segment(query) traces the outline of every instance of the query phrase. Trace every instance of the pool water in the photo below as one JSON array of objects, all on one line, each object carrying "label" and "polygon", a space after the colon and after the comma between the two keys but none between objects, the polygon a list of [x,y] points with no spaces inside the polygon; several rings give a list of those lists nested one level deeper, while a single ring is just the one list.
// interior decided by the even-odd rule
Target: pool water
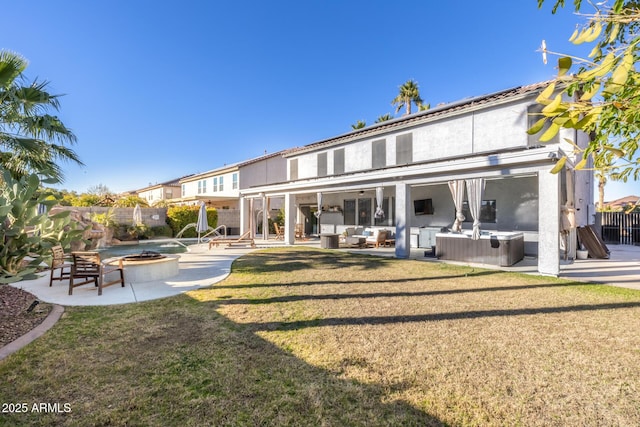
[{"label": "pool water", "polygon": [[[140,253],[143,251],[153,251],[166,254],[177,254],[187,252],[187,248],[175,241],[168,241],[164,242],[160,241],[151,241],[149,242],[142,242],[138,244],[128,245],[118,245],[102,249],[98,249],[102,259],[113,257],[117,257]],[[195,239],[186,241],[183,238],[180,242],[187,246],[196,243]]]}]

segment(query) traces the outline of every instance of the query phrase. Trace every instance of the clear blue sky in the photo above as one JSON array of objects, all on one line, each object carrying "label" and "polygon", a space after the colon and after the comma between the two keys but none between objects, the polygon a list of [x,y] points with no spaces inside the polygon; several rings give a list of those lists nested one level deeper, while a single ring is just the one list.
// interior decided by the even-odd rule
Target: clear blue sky
[{"label": "clear blue sky", "polygon": [[[101,183],[117,193],[207,170],[279,150],[307,144],[347,132],[358,119],[372,124],[378,116],[394,112],[390,103],[405,80],[414,79],[419,83],[422,98],[433,106],[551,78],[555,74],[553,57],[545,67],[537,50],[544,38],[550,50],[579,53],[567,40],[580,19],[570,9],[551,15],[551,0],[539,11],[536,0],[472,1],[289,0],[268,2],[262,0],[226,1],[187,0],[176,2],[139,0],[79,1],[9,1],[3,7],[0,47],[22,53],[30,62],[26,76],[50,81],[54,93],[64,93],[60,117],[79,137],[75,147],[85,166],[65,165],[65,188],[81,192]],[[640,193],[639,183],[624,186],[608,185],[606,199]]]}]

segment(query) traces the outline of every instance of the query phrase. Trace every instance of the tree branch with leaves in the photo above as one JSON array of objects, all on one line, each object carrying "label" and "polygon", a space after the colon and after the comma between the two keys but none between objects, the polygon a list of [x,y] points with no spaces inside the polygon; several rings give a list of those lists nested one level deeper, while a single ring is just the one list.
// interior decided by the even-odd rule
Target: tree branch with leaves
[{"label": "tree branch with leaves", "polygon": [[[576,165],[576,169],[584,168],[590,155],[601,172],[611,171],[615,179],[625,181],[630,178],[640,179],[640,161],[638,154],[640,139],[640,75],[635,68],[640,55],[639,47],[640,3],[636,1],[615,0],[611,6],[607,3],[590,4],[593,9],[592,13],[579,15],[585,18],[585,23],[577,27],[568,40],[577,45],[593,43],[593,47],[587,58],[566,55],[551,51],[543,44],[542,52],[545,59],[547,55],[558,55],[558,76],[541,94],[537,100],[543,107],[540,118],[529,130],[530,134],[541,133],[540,142],[550,141],[562,128],[579,130],[591,135],[591,141],[582,154],[583,160]],[[552,12],[564,6],[564,0],[556,0]],[[581,0],[574,0],[575,11],[580,12],[583,6]],[[539,8],[545,0],[538,0]],[[566,157],[558,163],[564,164]]]},{"label": "tree branch with leaves", "polygon": [[0,50],[0,168],[9,171],[15,179],[35,173],[46,179],[48,183],[61,182],[64,176],[59,165],[59,161],[71,161],[81,165],[80,159],[70,146],[76,142],[76,137],[72,131],[64,125],[58,117],[49,113],[60,110],[59,95],[48,93],[48,83],[35,81],[26,84],[23,74],[28,64],[25,58],[10,51]]}]

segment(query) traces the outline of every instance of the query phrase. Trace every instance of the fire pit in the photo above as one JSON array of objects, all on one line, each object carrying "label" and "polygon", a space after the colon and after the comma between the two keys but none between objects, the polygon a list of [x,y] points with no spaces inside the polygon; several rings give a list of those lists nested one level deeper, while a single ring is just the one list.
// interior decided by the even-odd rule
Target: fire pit
[{"label": "fire pit", "polygon": [[[176,276],[179,272],[179,256],[163,254],[152,251],[144,251],[139,254],[128,255],[121,258],[123,263],[125,281],[131,283],[145,282],[165,279],[171,277]],[[121,259],[117,258],[107,262],[110,265],[117,265]]]},{"label": "fire pit", "polygon": [[140,254],[128,255],[121,258],[125,261],[129,261],[133,262],[151,260],[162,259],[166,257],[166,255],[153,251],[142,251]]}]

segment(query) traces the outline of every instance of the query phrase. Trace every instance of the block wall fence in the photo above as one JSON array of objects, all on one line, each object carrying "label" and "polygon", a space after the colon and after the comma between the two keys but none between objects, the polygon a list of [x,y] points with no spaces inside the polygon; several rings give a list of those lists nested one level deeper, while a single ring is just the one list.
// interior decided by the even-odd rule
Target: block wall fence
[{"label": "block wall fence", "polygon": [[[114,216],[114,221],[119,224],[132,224],[133,220],[133,208],[86,207],[59,206],[55,208],[79,212],[83,219],[90,220],[93,214],[103,214],[112,209]],[[161,226],[166,225],[167,212],[167,208],[145,208],[141,208],[142,218],[142,222],[149,227]],[[239,209],[218,209],[218,225],[225,225],[230,228],[239,229],[240,223]]]}]

